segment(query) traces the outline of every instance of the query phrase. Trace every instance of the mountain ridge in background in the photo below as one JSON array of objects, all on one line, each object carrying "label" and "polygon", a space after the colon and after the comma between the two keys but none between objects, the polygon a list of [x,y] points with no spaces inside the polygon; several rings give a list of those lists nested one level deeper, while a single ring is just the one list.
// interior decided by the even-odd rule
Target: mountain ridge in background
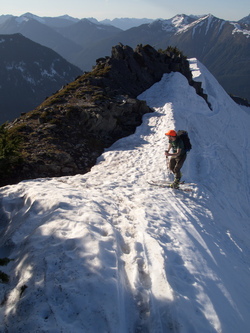
[{"label": "mountain ridge in background", "polygon": [[[35,41],[53,49],[70,62],[82,69],[89,71],[99,57],[109,56],[111,47],[120,42],[133,48],[140,44],[148,44],[158,48],[165,49],[169,46],[177,46],[185,55],[199,59],[213,74],[228,93],[250,99],[250,84],[248,78],[250,74],[250,40],[249,15],[236,22],[227,21],[217,18],[210,14],[201,16],[187,15],[177,15],[170,19],[164,20],[160,19],[125,30],[117,28],[110,34],[111,25],[106,25],[93,19],[76,19],[66,16],[55,18],[40,18],[29,13],[27,13],[19,17],[0,17],[0,33],[11,33],[18,32]],[[82,27],[77,38],[76,34],[78,25]],[[33,23],[29,28],[29,21],[35,21],[41,25]],[[84,32],[93,38],[84,38]],[[114,22],[121,22],[125,19],[115,19]],[[135,20],[137,24],[141,21]],[[83,28],[81,21],[85,24]],[[113,23],[108,21],[104,22]]]},{"label": "mountain ridge in background", "polygon": [[0,35],[0,52],[1,56],[0,67],[0,125],[8,120],[10,121],[20,116],[22,112],[27,112],[33,109],[42,102],[47,97],[54,93],[64,85],[74,80],[78,75],[83,74],[81,70],[75,66],[69,63],[53,50],[34,42],[20,34],[14,34],[12,35]]}]

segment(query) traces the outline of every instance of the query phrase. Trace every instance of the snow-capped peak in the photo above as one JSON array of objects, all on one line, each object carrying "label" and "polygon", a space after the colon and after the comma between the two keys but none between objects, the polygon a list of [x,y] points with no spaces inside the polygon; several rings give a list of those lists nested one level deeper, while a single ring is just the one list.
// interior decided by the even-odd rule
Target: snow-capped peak
[{"label": "snow-capped peak", "polygon": [[41,23],[45,23],[44,19],[43,18],[28,12],[20,16],[20,19],[24,19],[22,20],[27,21],[30,19],[33,19],[40,22]]},{"label": "snow-capped peak", "polygon": [[170,19],[164,20],[159,20],[160,23],[161,21],[162,29],[162,30],[172,33],[179,33],[185,31],[196,24],[208,18],[211,15],[199,16],[190,15],[180,14],[182,15],[177,15]]},{"label": "snow-capped peak", "polygon": [[192,28],[201,24],[204,24],[205,21],[208,21],[208,25],[207,30],[212,22],[215,18],[213,15],[209,14],[207,14],[207,15],[199,17],[198,19],[194,21],[189,24],[183,26],[178,29],[177,33],[182,33]]}]

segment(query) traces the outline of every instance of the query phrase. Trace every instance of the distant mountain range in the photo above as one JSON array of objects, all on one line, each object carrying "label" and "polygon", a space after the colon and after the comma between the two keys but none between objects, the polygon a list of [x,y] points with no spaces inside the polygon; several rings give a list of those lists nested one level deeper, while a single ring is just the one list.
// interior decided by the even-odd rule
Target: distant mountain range
[{"label": "distant mountain range", "polygon": [[[65,15],[57,17],[40,17],[30,13],[26,13],[20,16],[20,20],[34,19],[38,21],[43,24],[47,25],[54,28],[59,27],[65,27],[80,21],[80,19],[71,17],[72,16]],[[86,18],[90,21],[96,24],[111,25],[118,28],[122,30],[127,30],[133,27],[140,26],[140,25],[150,23],[154,21],[153,19],[144,18],[140,19],[136,18],[116,18],[112,20],[107,19],[100,21],[94,18]],[[0,15],[0,24],[6,21],[10,18],[16,16],[10,15]]]},{"label": "distant mountain range", "polygon": [[46,97],[50,96],[66,84],[73,81],[78,75],[83,74],[81,70],[75,66],[69,63],[57,53],[50,49],[32,41],[20,34],[15,34],[11,35],[0,35],[0,124],[20,116],[21,113],[30,111],[43,102]]},{"label": "distant mountain range", "polygon": [[122,19],[106,20],[99,22],[93,18],[79,20],[66,15],[59,17],[40,17],[27,13],[19,17],[9,16],[0,16],[0,34],[20,33],[34,41],[50,48],[57,52],[68,61],[85,71],[90,71],[97,58],[109,56],[112,46],[120,42],[133,48],[140,44],[150,44],[156,48],[165,50],[169,45],[178,47],[186,56],[198,58],[212,73],[227,92],[232,94],[250,99],[250,15],[236,22],[227,21],[217,18],[212,15],[196,16],[178,15],[168,20],[132,19]]}]

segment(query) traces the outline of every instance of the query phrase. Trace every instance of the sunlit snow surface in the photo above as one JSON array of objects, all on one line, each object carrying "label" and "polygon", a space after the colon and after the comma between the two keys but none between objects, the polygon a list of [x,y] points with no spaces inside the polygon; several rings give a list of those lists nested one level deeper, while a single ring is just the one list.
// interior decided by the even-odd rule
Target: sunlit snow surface
[{"label": "sunlit snow surface", "polygon": [[[100,333],[104,332],[121,333],[150,332],[165,333],[169,332],[196,333],[221,332],[225,333],[248,332],[250,325],[250,198],[249,190],[250,164],[249,136],[250,120],[249,114],[236,105],[202,64],[193,59],[189,61],[195,79],[201,81],[212,107],[212,112],[206,103],[187,82],[186,78],[179,73],[166,74],[161,81],[139,96],[155,109],[154,113],[145,115],[143,123],[134,134],[117,142],[99,158],[96,165],[88,174],[71,177],[32,180],[1,188],[1,243],[0,256],[15,259],[0,269],[10,275],[10,283],[1,285],[0,331],[9,333],[26,332]],[[151,186],[146,181],[170,179],[164,152],[167,141],[165,132],[172,128],[186,129],[189,133],[193,147],[183,168],[184,180],[191,183],[192,193]]]}]

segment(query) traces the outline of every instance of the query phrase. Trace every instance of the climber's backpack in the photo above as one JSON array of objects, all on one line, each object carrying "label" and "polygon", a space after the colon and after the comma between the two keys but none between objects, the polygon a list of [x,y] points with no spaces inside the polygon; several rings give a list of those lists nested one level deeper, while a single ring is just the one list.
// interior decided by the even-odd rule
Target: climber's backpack
[{"label": "climber's backpack", "polygon": [[192,147],[187,131],[183,130],[179,130],[177,133],[177,138],[181,138],[184,144],[184,147],[187,153],[188,152],[192,149]]}]

